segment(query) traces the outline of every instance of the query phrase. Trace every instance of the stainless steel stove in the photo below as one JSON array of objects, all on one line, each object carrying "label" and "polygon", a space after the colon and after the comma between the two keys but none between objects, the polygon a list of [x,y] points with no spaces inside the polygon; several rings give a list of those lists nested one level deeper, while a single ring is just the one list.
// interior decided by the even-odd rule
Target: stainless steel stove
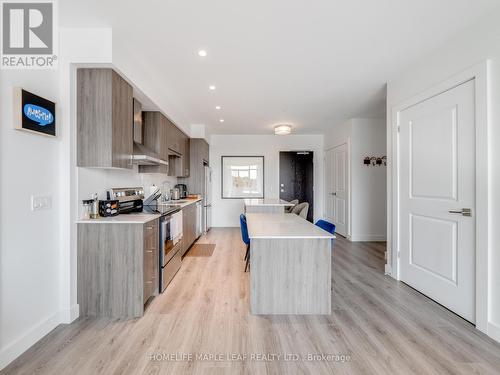
[{"label": "stainless steel stove", "polygon": [[[182,219],[181,206],[167,202],[158,202],[158,198],[162,195],[157,192],[154,197],[150,197],[144,201],[144,188],[139,187],[137,188],[115,188],[111,189],[111,194],[113,198],[119,200],[119,214],[126,214],[140,213],[147,214],[160,214],[159,225],[159,257],[158,261],[159,273],[159,289],[162,293],[181,267],[181,258],[182,254],[181,250],[183,234],[182,229]],[[149,204],[144,204],[144,202],[150,202]]]}]

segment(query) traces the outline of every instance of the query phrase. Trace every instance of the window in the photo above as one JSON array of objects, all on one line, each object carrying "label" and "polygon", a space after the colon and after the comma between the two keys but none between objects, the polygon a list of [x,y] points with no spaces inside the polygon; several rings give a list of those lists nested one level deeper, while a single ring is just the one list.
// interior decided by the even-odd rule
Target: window
[{"label": "window", "polygon": [[221,156],[222,172],[222,198],[264,198],[264,156]]}]

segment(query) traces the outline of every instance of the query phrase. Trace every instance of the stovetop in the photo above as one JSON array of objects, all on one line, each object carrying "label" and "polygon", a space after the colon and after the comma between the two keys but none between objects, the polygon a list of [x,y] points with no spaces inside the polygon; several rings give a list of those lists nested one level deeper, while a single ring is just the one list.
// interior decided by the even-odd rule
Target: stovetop
[{"label": "stovetop", "polygon": [[162,216],[170,214],[180,210],[181,206],[180,205],[161,203],[156,203],[158,204],[154,205],[143,206],[143,210],[142,213],[159,214],[163,215]]}]

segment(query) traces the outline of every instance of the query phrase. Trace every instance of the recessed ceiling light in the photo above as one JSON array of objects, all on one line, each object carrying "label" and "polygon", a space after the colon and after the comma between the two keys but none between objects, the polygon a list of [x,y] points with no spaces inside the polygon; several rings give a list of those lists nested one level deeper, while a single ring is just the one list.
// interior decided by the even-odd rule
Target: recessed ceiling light
[{"label": "recessed ceiling light", "polygon": [[219,122],[223,123],[224,121],[224,119],[220,119]]},{"label": "recessed ceiling light", "polygon": [[291,132],[291,125],[283,124],[282,125],[278,125],[274,127],[274,131],[275,135],[289,135]]},{"label": "recessed ceiling light", "polygon": [[216,87],[215,85],[211,85],[210,84],[209,89],[213,91],[214,89],[215,91]]},{"label": "recessed ceiling light", "polygon": [[221,106],[216,106],[215,108],[216,110],[220,110],[221,108]]},{"label": "recessed ceiling light", "polygon": [[206,57],[207,55],[207,51],[205,50],[199,50],[198,53],[199,56],[202,57]]}]

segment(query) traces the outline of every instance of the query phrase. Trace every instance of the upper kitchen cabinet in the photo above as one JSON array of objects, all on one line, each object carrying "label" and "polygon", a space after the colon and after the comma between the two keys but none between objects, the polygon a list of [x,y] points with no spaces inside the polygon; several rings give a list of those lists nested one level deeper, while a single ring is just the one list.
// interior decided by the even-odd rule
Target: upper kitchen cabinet
[{"label": "upper kitchen cabinet", "polygon": [[183,172],[182,176],[179,177],[188,177],[190,174],[190,139],[188,136],[184,136],[184,150],[182,158]]},{"label": "upper kitchen cabinet", "polygon": [[175,154],[182,155],[183,147],[184,147],[182,139],[182,134],[183,134],[172,122],[168,121],[167,134],[167,144],[171,154],[173,153]]},{"label": "upper kitchen cabinet", "polygon": [[184,177],[189,176],[190,170],[190,148],[189,137],[185,134],[171,122],[167,119],[167,142],[169,161],[169,176]]},{"label": "upper kitchen cabinet", "polygon": [[198,158],[204,162],[208,165],[209,165],[209,144],[203,139],[198,139],[197,144],[197,145],[199,148],[199,154]]},{"label": "upper kitchen cabinet", "polygon": [[202,194],[204,190],[205,179],[204,174],[204,167],[209,164],[209,144],[204,139],[198,138],[189,138],[189,174],[180,179],[180,182],[187,184],[189,192],[195,194]]},{"label": "upper kitchen cabinet", "polygon": [[123,78],[110,68],[78,68],[77,73],[77,166],[82,167],[119,168],[132,168],[133,141],[133,89]]}]

